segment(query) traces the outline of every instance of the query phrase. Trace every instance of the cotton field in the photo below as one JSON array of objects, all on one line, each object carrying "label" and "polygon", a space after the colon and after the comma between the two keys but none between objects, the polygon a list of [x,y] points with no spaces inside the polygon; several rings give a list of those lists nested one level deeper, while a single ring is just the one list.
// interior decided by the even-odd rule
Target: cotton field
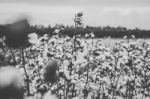
[{"label": "cotton field", "polygon": [[[103,39],[95,39],[94,34],[88,35],[84,37],[77,36],[76,40],[67,36],[63,38],[60,38],[58,33],[52,36],[46,34],[41,37],[35,33],[28,35],[30,36],[29,41],[31,44],[31,46],[21,49],[11,49],[5,45],[5,42],[1,41],[2,47],[0,51],[4,53],[0,56],[4,59],[1,63],[1,70],[5,72],[0,72],[0,82],[6,82],[0,84],[0,93],[8,93],[8,95],[17,99],[58,99],[120,99],[149,99],[150,95],[150,88],[149,90],[150,82],[149,76],[150,74],[150,44],[148,40],[132,38],[114,39],[109,38]],[[24,96],[16,97],[18,95],[11,95],[12,92],[5,91],[5,87],[13,91],[18,92]],[[0,95],[4,99],[11,99],[5,96]],[[6,75],[5,69],[11,75],[4,76]],[[10,79],[8,80],[6,79],[12,77],[17,80]],[[19,71],[20,75],[17,74],[15,70]],[[5,66],[9,64],[14,67]],[[20,76],[21,74],[23,78],[21,81]],[[17,86],[13,83],[20,83]]]}]

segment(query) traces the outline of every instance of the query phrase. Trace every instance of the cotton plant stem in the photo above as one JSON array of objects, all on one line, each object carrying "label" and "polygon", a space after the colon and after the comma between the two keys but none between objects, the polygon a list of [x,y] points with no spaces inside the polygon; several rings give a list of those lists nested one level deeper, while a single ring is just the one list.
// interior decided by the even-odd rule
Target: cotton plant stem
[{"label": "cotton plant stem", "polygon": [[[84,89],[86,89],[84,90],[86,91],[89,79],[89,71],[87,69],[86,81]],[[87,97],[87,93],[85,92],[84,94],[84,99],[88,98]],[[89,69],[89,60],[90,54],[87,60],[88,62],[88,64],[87,65]]]},{"label": "cotton plant stem", "polygon": [[78,24],[76,23],[77,19],[77,15],[75,15],[74,23],[75,27],[74,36],[74,41],[73,39],[74,43],[74,48],[72,53],[75,55],[75,61],[76,59],[76,49],[77,51],[76,47],[77,37],[77,30]]},{"label": "cotton plant stem", "polygon": [[26,70],[25,63],[25,62],[24,49],[22,47],[21,51],[22,57],[22,63],[25,74],[26,78],[26,82],[27,94],[29,97],[30,93],[30,88],[29,81],[29,77]]},{"label": "cotton plant stem", "polygon": [[76,36],[77,32],[76,28],[77,29],[76,17],[77,17],[75,14],[75,21],[74,19],[75,28],[74,37],[75,35],[74,44],[74,51],[76,51],[76,41],[77,37]]}]

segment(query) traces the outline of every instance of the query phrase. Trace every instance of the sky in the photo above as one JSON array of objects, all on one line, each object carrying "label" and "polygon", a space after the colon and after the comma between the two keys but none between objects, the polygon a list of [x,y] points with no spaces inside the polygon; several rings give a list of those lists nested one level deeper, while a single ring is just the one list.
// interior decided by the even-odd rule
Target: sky
[{"label": "sky", "polygon": [[116,27],[121,26],[126,27],[130,29],[136,28],[145,29],[150,29],[150,0],[0,0],[0,24],[4,24],[8,23],[13,22],[13,21],[23,17],[27,17],[29,19],[30,23],[34,25],[37,24],[42,24],[46,26],[50,24],[51,25],[60,24],[69,25],[73,25],[73,19],[75,14],[79,12],[83,12],[84,13],[83,17],[83,21],[84,25],[97,26],[111,26]]}]

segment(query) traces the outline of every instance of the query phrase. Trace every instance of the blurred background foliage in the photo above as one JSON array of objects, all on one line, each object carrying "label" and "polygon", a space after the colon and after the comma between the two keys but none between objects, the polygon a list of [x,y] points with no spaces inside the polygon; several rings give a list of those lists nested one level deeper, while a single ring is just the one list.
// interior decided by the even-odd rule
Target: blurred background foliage
[{"label": "blurred background foliage", "polygon": [[[135,35],[136,38],[149,38],[150,36],[150,30],[142,30],[137,28],[133,29],[128,29],[124,27],[109,27],[111,26],[101,27],[86,26],[84,27],[80,26],[79,28],[78,26],[77,34],[81,34],[79,35],[84,36],[86,34],[90,34],[88,33],[94,32],[96,38],[110,37],[115,38],[121,38],[125,36],[126,35]],[[74,35],[75,27],[76,26],[65,26],[61,24],[56,24],[56,25],[52,27],[51,25],[50,27],[50,25],[46,27],[42,25],[31,25],[30,27],[30,31],[31,33],[36,32],[37,34],[42,36],[42,35],[46,34],[53,35],[53,33],[55,30],[56,29],[61,29],[60,32],[61,30],[61,35],[62,37],[67,35],[68,36],[72,37]],[[8,27],[8,25],[0,25],[0,36],[6,35],[5,34],[5,33]]]}]

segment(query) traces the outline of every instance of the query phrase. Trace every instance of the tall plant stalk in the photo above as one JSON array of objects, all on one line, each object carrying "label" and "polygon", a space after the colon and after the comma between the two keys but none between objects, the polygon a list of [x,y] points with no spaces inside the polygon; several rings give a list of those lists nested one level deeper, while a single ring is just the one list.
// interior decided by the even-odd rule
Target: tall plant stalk
[{"label": "tall plant stalk", "polygon": [[[83,20],[81,20],[82,18],[83,13],[82,12],[78,12],[80,13],[75,14],[74,21],[75,28],[74,37],[74,41],[73,39],[74,45],[73,46],[74,48],[72,52],[72,54],[76,53],[76,49],[77,50],[76,48],[77,36],[77,29],[79,25],[82,25],[81,21]],[[76,61],[76,56],[75,59]]]},{"label": "tall plant stalk", "polygon": [[76,22],[77,18],[77,15],[75,15],[75,16],[74,22],[75,26],[74,38],[75,36],[74,41],[74,53],[76,50],[76,45],[77,33],[77,28],[78,26]]},{"label": "tall plant stalk", "polygon": [[22,59],[22,63],[25,74],[26,78],[26,84],[27,94],[29,97],[30,93],[30,88],[29,81],[29,77],[27,73],[27,71],[25,65],[25,59],[24,52],[24,48],[21,48]]}]

